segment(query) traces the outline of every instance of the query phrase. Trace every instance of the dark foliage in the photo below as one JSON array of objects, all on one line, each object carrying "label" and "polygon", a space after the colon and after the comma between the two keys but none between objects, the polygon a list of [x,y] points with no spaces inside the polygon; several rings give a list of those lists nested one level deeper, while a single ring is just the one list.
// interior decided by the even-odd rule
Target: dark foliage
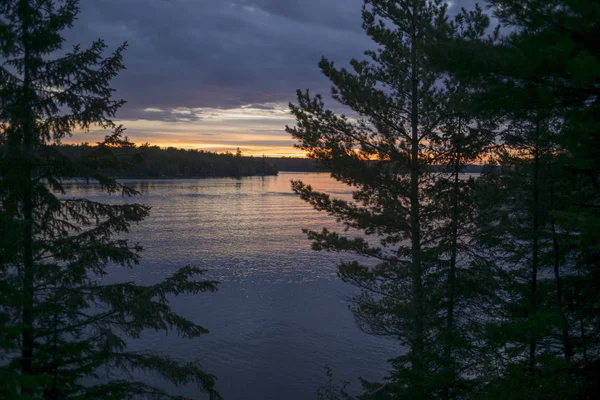
[{"label": "dark foliage", "polygon": [[[0,228],[0,397],[14,399],[85,399],[178,398],[147,382],[136,381],[127,374],[134,371],[153,371],[174,384],[194,384],[214,398],[220,398],[214,389],[215,377],[205,372],[196,364],[179,362],[166,355],[129,351],[126,344],[149,330],[170,331],[191,339],[206,333],[206,329],[172,311],[168,302],[170,296],[216,290],[216,282],[199,280],[203,271],[193,267],[185,267],[163,282],[145,286],[132,282],[106,284],[107,267],[134,268],[139,263],[141,247],[123,238],[130,228],[148,215],[150,208],[139,204],[110,205],[68,196],[64,181],[73,178],[97,181],[105,192],[118,196],[135,196],[136,192],[103,175],[102,167],[115,160],[103,156],[116,151],[126,151],[134,146],[121,136],[124,129],[111,121],[123,101],[112,99],[111,79],[123,68],[122,55],[126,45],[107,55],[104,41],[98,40],[86,49],[79,46],[63,51],[62,31],[71,26],[79,10],[77,0],[3,0],[0,6]],[[107,152],[94,160],[72,159],[63,155],[56,147],[62,139],[86,130],[97,125],[109,132],[101,145]]]},{"label": "dark foliage", "polygon": [[[366,391],[360,398],[587,399],[598,385],[599,305],[597,290],[599,286],[600,182],[598,163],[600,72],[599,32],[600,2],[583,0],[490,0],[490,10],[507,29],[492,29],[483,9],[463,10],[450,22],[441,2],[418,0],[394,1],[364,0],[363,26],[376,45],[376,50],[365,52],[366,60],[351,60],[352,71],[337,68],[324,58],[318,66],[333,83],[332,98],[351,109],[351,118],[328,111],[321,97],[298,91],[298,104],[290,106],[298,125],[287,129],[303,149],[330,169],[332,177],[353,187],[353,201],[338,200],[296,181],[292,189],[317,209],[335,216],[346,228],[362,231],[360,238],[329,231],[307,232],[315,250],[350,252],[377,260],[370,266],[350,260],[339,265],[339,276],[362,290],[351,305],[359,326],[369,333],[394,337],[406,347],[406,354],[392,360],[390,374],[385,384],[363,382]],[[480,157],[487,161],[480,178],[467,180],[458,175],[468,162]]]},{"label": "dark foliage", "polygon": [[97,165],[102,173],[108,176],[122,178],[194,178],[260,176],[276,175],[277,171],[271,160],[265,157],[258,158],[241,156],[240,154],[225,153],[221,154],[199,150],[192,150],[178,149],[171,147],[163,149],[159,147],[146,144],[136,147],[131,146],[119,148],[102,145],[92,146],[85,144],[80,145],[62,145],[56,147],[57,151],[73,160],[83,161]]}]

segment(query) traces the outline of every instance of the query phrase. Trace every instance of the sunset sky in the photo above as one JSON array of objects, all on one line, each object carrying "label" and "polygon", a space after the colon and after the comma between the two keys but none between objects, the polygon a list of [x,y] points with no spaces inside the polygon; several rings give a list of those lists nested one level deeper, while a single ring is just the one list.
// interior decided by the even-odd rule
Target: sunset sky
[{"label": "sunset sky", "polygon": [[[360,13],[362,0],[86,0],[81,2],[81,13],[75,27],[67,33],[68,44],[80,43],[85,46],[95,39],[103,38],[112,50],[126,40],[129,45],[124,61],[127,68],[114,80],[115,96],[128,102],[118,113],[118,121],[127,127],[126,133],[134,142],[217,151],[234,151],[238,146],[245,155],[302,156],[302,152],[293,148],[294,142],[284,130],[286,124],[293,125],[294,121],[288,111],[287,102],[294,101],[296,89],[309,89],[314,93],[329,94],[329,83],[320,73],[317,63],[323,54],[340,66],[346,66],[351,57],[359,57],[372,44],[362,31]],[[72,142],[95,142],[102,138],[103,132],[74,135]],[[464,0],[451,3],[451,11],[471,2]]]}]

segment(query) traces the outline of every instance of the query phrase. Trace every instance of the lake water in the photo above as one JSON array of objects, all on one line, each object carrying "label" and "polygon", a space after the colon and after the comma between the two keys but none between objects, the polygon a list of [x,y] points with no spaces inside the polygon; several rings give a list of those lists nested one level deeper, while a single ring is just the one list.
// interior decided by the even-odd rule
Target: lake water
[{"label": "lake water", "polygon": [[[217,390],[227,399],[295,400],[314,399],[316,389],[325,382],[324,365],[331,365],[336,381],[351,381],[350,391],[359,389],[358,377],[376,380],[386,375],[386,359],[401,353],[401,349],[392,341],[367,335],[356,327],[346,299],[355,289],[336,278],[336,264],[343,259],[353,259],[351,254],[313,252],[301,228],[336,227],[334,219],[315,211],[290,191],[290,179],[300,179],[318,188],[342,197],[349,196],[349,188],[330,179],[328,174],[306,173],[281,173],[276,177],[229,179],[131,180],[125,182],[143,193],[135,201],[152,206],[151,216],[133,229],[129,237],[145,247],[140,267],[133,270],[111,269],[109,280],[134,280],[146,284],[163,279],[180,267],[194,265],[208,270],[207,277],[221,280],[219,292],[173,298],[171,304],[177,312],[210,330],[210,334],[192,340],[150,331],[131,346],[136,349],[150,349],[187,361],[199,362],[205,370],[218,376]],[[92,185],[75,185],[69,194],[107,202],[131,201],[101,193]],[[193,387],[174,388],[176,393],[196,398],[206,398]],[[143,379],[156,379],[148,375]]]}]

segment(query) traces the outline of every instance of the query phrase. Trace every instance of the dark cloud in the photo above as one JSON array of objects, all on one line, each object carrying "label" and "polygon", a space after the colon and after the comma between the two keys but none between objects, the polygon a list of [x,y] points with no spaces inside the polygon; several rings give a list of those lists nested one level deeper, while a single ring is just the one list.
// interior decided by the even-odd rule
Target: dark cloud
[{"label": "dark cloud", "polygon": [[201,110],[191,110],[175,108],[164,109],[149,107],[145,108],[130,108],[127,115],[128,119],[140,119],[173,122],[194,122],[203,119]]},{"label": "dark cloud", "polygon": [[266,110],[276,110],[276,107],[272,106],[273,105],[259,104],[252,104],[247,107],[253,109]]},{"label": "dark cloud", "polygon": [[293,99],[296,88],[327,89],[328,83],[321,75],[316,65],[322,54],[345,63],[351,56],[360,55],[369,42],[360,29],[360,0],[306,0],[302,1],[264,0],[96,0],[81,2],[81,14],[75,27],[68,35],[69,42],[87,44],[100,36],[113,48],[124,41],[130,43],[125,55],[126,70],[114,81],[118,96],[127,100],[128,104],[122,113],[124,117],[134,117],[147,107],[166,109],[177,107],[200,107],[233,108],[243,104],[288,101]]},{"label": "dark cloud", "polygon": [[[340,65],[345,65],[351,57],[360,57],[363,51],[372,45],[362,31],[360,15],[362,0],[83,0],[81,4],[81,13],[75,27],[68,34],[68,42],[87,44],[97,38],[103,38],[112,49],[126,40],[130,45],[125,55],[126,70],[113,81],[118,96],[129,102],[118,116],[129,119],[145,118],[167,121],[197,121],[201,116],[172,113],[172,109],[180,107],[195,108],[207,107],[229,109],[251,104],[254,109],[271,110],[265,103],[287,102],[294,99],[296,89],[310,88],[314,92],[328,93],[329,83],[321,74],[316,65],[321,56],[325,55]],[[453,9],[468,5],[470,0],[456,0]],[[157,108],[162,112],[145,112],[146,108]]]},{"label": "dark cloud", "polygon": [[337,0],[315,1],[293,1],[271,0],[248,0],[244,2],[249,6],[258,8],[272,14],[309,25],[319,25],[340,30],[346,30],[352,32],[362,32],[360,23],[357,23],[358,18],[362,1],[351,0],[343,1]]}]

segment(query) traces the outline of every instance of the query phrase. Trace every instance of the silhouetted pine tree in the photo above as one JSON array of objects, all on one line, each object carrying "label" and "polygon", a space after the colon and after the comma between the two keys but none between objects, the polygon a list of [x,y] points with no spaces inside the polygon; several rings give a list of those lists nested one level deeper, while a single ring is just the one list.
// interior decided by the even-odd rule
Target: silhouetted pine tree
[{"label": "silhouetted pine tree", "polygon": [[470,36],[475,40],[484,40],[489,20],[480,11],[462,14],[454,25],[447,22],[445,2],[440,1],[366,1],[362,12],[364,29],[377,45],[377,50],[365,52],[368,61],[351,60],[353,72],[337,68],[324,58],[318,66],[333,83],[332,98],[356,112],[356,118],[338,116],[326,109],[321,97],[298,91],[298,105],[290,105],[298,124],[286,130],[301,142],[299,146],[332,171],[332,177],[353,187],[353,201],[344,201],[316,191],[299,181],[293,183],[293,190],[316,208],[334,216],[348,228],[361,231],[367,238],[353,238],[326,230],[308,233],[315,250],[348,251],[377,260],[377,265],[370,266],[355,262],[342,263],[339,268],[340,277],[361,289],[361,294],[353,299],[352,309],[361,327],[369,333],[393,337],[408,348],[408,353],[393,360],[390,381],[382,390],[380,384],[366,384],[366,389],[382,396],[392,393],[411,399],[437,397],[454,398],[476,374],[470,335],[472,330],[464,330],[470,323],[463,313],[468,303],[467,284],[476,285],[477,277],[467,272],[469,254],[459,254],[469,245],[465,233],[472,232],[473,206],[468,198],[473,183],[457,178],[467,162],[477,159],[493,137],[490,127],[477,123],[469,108],[469,86],[432,67],[432,57],[439,53],[435,48],[446,44],[452,35]]},{"label": "silhouetted pine tree", "polygon": [[[64,183],[66,179],[79,178],[98,181],[105,192],[130,196],[136,192],[96,173],[112,148],[132,145],[122,137],[123,128],[110,121],[124,101],[111,99],[110,80],[123,68],[122,55],[125,45],[105,57],[106,45],[100,39],[86,49],[77,46],[64,53],[61,31],[72,26],[78,12],[78,0],[3,0],[0,4],[0,205],[0,397],[62,399],[172,398],[159,387],[123,377],[128,371],[141,370],[154,371],[175,384],[194,383],[215,398],[219,397],[214,390],[215,378],[192,363],[180,363],[165,355],[127,351],[127,338],[135,339],[146,329],[175,331],[186,337],[196,337],[208,331],[175,313],[169,307],[167,296],[216,290],[215,282],[194,280],[202,271],[192,267],[183,268],[161,283],[144,287],[131,282],[108,284],[102,282],[109,264],[129,268],[138,265],[140,246],[129,244],[122,236],[130,227],[148,215],[149,207],[137,204],[108,205],[80,198],[69,198]],[[104,153],[76,162],[60,155],[52,145],[76,132],[88,130],[92,125],[112,130],[101,145]],[[103,369],[109,369],[112,373],[104,378]]]},{"label": "silhouetted pine tree", "polygon": [[[439,266],[439,279],[442,284],[439,296],[440,319],[439,323],[443,328],[439,339],[440,345],[438,353],[442,370],[440,383],[441,387],[440,399],[462,398],[476,385],[481,375],[481,365],[486,361],[486,355],[482,348],[482,335],[488,304],[490,271],[479,262],[474,235],[476,231],[477,213],[475,199],[476,177],[462,175],[468,164],[479,162],[488,154],[493,146],[497,124],[495,116],[480,114],[473,97],[477,87],[476,80],[469,76],[448,74],[443,81],[446,97],[446,112],[429,144],[429,151],[437,172],[431,182],[423,186],[424,190],[437,211],[433,229],[437,230],[435,257]],[[489,19],[477,5],[472,11],[462,9],[451,24],[452,35],[431,49],[433,67],[442,67],[446,61],[446,53],[454,41],[468,42],[472,45],[479,43],[489,45],[496,39],[496,34],[486,35],[490,25]]]},{"label": "silhouetted pine tree", "polygon": [[589,349],[597,344],[598,298],[590,288],[598,283],[598,204],[600,194],[597,157],[600,62],[597,41],[600,3],[572,0],[531,1],[491,0],[490,4],[500,21],[511,28],[500,42],[473,56],[473,47],[467,43],[455,68],[481,77],[481,90],[478,96],[480,106],[504,119],[503,131],[500,137],[504,148],[496,163],[506,168],[491,170],[481,182],[482,193],[480,235],[490,253],[480,252],[493,262],[500,287],[495,300],[498,307],[489,332],[490,347],[498,346],[495,377],[481,398],[574,398],[579,394],[586,399],[585,387],[598,382],[598,361],[589,358]]},{"label": "silhouetted pine tree", "polygon": [[[478,238],[490,252],[487,256],[496,274],[496,281],[499,285],[496,297],[497,311],[489,320],[488,329],[491,346],[498,348],[497,377],[511,387],[516,398],[551,398],[560,392],[562,397],[572,394],[573,385],[568,376],[571,349],[568,324],[562,303],[561,287],[564,273],[573,273],[572,265],[565,265],[565,254],[559,254],[561,244],[565,253],[564,239],[570,234],[556,229],[552,209],[557,203],[554,193],[562,185],[553,166],[557,159],[555,140],[561,132],[561,124],[555,119],[545,117],[539,112],[526,113],[506,126],[502,134],[504,144],[498,163],[509,167],[494,170],[481,178],[480,187],[487,195],[481,198]],[[506,399],[505,387],[500,385],[496,396]],[[485,397],[494,397],[489,392]]]}]

